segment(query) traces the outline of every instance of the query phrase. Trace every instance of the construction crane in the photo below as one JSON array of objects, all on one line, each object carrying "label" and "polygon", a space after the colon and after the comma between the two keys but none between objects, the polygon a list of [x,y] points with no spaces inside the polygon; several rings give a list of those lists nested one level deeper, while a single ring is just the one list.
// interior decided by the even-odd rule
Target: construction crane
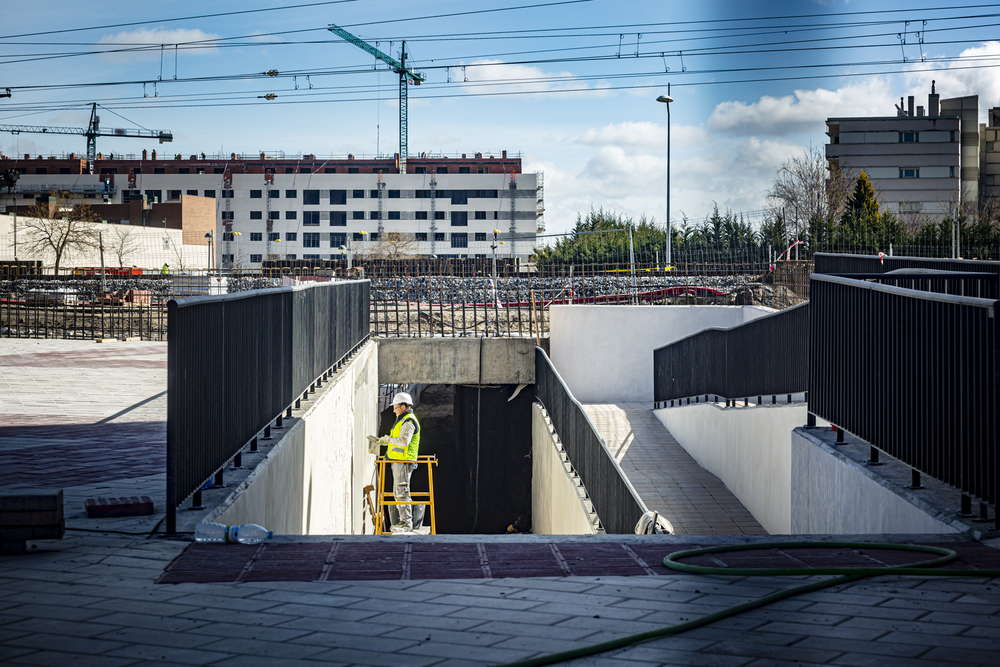
[{"label": "construction crane", "polygon": [[409,82],[415,85],[421,85],[425,80],[424,76],[406,67],[406,57],[405,42],[403,40],[399,62],[351,33],[331,23],[328,30],[386,63],[392,71],[398,74],[400,78],[399,89],[399,132],[400,174],[406,174],[407,145],[408,132],[407,127],[407,94]]},{"label": "construction crane", "polygon": [[113,128],[106,131],[100,130],[100,119],[96,112],[97,104],[93,102],[90,120],[87,128],[34,126],[26,125],[0,125],[0,132],[26,133],[63,134],[84,135],[87,139],[87,156],[89,173],[94,174],[94,163],[96,159],[96,140],[98,136],[144,138],[158,139],[159,143],[172,142],[173,136],[172,131],[158,130],[146,130]]}]

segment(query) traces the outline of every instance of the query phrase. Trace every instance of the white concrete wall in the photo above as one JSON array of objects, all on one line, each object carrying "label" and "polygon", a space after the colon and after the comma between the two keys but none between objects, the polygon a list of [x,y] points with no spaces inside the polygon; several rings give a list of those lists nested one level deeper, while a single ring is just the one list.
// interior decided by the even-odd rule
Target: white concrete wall
[{"label": "white concrete wall", "polygon": [[661,409],[654,412],[682,447],[703,467],[718,477],[770,534],[791,534],[792,473],[790,443],[792,430],[806,423],[807,413],[804,402],[784,405],[720,408],[713,403]]},{"label": "white concrete wall", "polygon": [[905,534],[958,533],[957,529],[948,523],[952,518],[943,515],[928,505],[903,497],[865,467],[842,455],[833,448],[801,430],[794,430],[791,436],[791,473],[793,481],[791,493],[792,506],[791,523],[792,532],[798,534]]},{"label": "white concrete wall", "polygon": [[653,350],[711,327],[733,327],[774,311],[750,306],[635,306],[553,305],[550,316],[550,358],[573,394],[581,403],[653,402]]},{"label": "white concrete wall", "polygon": [[563,462],[552,425],[540,404],[535,402],[532,406],[532,534],[591,534],[595,533],[590,517],[590,511],[580,493],[579,480],[569,465]]},{"label": "white concrete wall", "polygon": [[367,453],[365,435],[377,433],[377,345],[370,343],[314,397],[312,403],[301,417],[292,420],[282,439],[254,471],[208,519],[230,525],[257,523],[278,534],[303,535],[360,534],[363,528],[371,534],[370,521],[366,524],[362,490],[372,477],[375,457]]}]

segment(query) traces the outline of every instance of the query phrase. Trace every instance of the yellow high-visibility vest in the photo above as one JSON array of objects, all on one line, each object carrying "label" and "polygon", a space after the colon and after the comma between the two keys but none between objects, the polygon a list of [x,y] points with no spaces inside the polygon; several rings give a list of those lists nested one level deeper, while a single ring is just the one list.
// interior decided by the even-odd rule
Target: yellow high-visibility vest
[{"label": "yellow high-visibility vest", "polygon": [[404,447],[390,443],[388,444],[387,457],[392,460],[410,460],[414,461],[417,459],[420,437],[420,426],[417,419],[411,410],[401,416],[396,422],[390,432],[390,438],[398,438],[401,434],[401,428],[406,420],[412,420],[415,430],[408,446]]}]

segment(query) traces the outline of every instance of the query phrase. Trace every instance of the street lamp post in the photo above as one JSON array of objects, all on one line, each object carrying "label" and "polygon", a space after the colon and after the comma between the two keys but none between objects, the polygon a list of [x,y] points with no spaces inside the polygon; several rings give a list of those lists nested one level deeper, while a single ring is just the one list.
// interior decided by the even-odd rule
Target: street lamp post
[{"label": "street lamp post", "polygon": [[666,233],[665,256],[665,267],[669,267],[672,261],[671,250],[670,209],[670,104],[673,100],[669,93],[671,88],[668,82],[668,90],[667,95],[662,95],[657,98],[657,101],[666,104],[667,114],[667,123],[666,127],[667,131],[666,168]]},{"label": "street lamp post", "polygon": [[214,235],[214,231],[210,231],[204,235],[208,243],[208,260],[207,269],[210,271],[212,267],[212,263]]}]

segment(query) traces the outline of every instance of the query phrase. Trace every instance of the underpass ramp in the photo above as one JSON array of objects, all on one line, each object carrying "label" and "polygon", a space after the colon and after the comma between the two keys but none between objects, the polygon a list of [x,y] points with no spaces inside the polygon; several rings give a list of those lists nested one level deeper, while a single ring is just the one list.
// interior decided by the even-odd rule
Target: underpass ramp
[{"label": "underpass ramp", "polygon": [[700,466],[679,444],[652,412],[653,403],[618,403],[614,404],[584,404],[585,410],[642,500],[649,509],[658,512],[672,523],[676,534],[767,534],[765,530],[719,478]]}]

